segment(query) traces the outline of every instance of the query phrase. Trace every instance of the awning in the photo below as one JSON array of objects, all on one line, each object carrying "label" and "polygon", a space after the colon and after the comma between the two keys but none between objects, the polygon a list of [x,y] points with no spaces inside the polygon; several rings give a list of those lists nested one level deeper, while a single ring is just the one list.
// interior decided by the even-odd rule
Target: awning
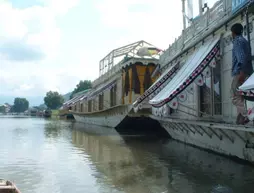
[{"label": "awning", "polygon": [[78,96],[75,97],[69,100],[63,104],[65,106],[71,104],[69,103],[73,103],[71,102],[78,98]]},{"label": "awning", "polygon": [[145,99],[152,99],[155,95],[159,93],[159,91],[165,87],[170,80],[170,79],[175,72],[179,69],[179,62],[177,63],[166,70],[155,82],[151,85],[149,89],[148,89],[139,97],[137,99],[133,104],[134,109],[136,112],[138,107],[140,109],[142,108],[141,106]]},{"label": "awning", "polygon": [[92,91],[92,89],[90,89],[84,94],[83,94],[79,100],[80,101],[81,101],[87,98]]},{"label": "awning", "polygon": [[[220,37],[216,37],[206,42],[191,55],[186,62],[177,73],[169,83],[151,100],[148,102],[153,106],[158,108],[172,101],[176,105],[178,97],[180,98],[186,98],[186,94],[184,91],[183,96],[180,95],[194,80],[197,85],[203,85],[203,74],[205,77],[204,71],[209,65],[214,68],[216,64],[215,58],[219,53],[219,43]],[[209,74],[209,71],[205,72],[205,73]]]},{"label": "awning", "polygon": [[83,95],[81,95],[77,97],[70,103],[72,104],[77,103],[75,102],[79,101],[80,97],[81,99]]},{"label": "awning", "polygon": [[89,94],[88,98],[90,99],[95,97],[99,94],[103,93],[105,90],[110,89],[115,86],[115,85],[117,81],[117,79],[114,79],[114,80],[108,83],[103,84],[98,87],[98,88],[91,92],[91,94]]},{"label": "awning", "polygon": [[82,99],[86,97],[84,96],[86,96],[90,93],[88,92],[92,89],[88,89],[87,88],[86,93],[76,96],[71,99],[67,101],[63,104],[64,107],[68,107],[79,100],[84,100]]},{"label": "awning", "polygon": [[240,93],[245,96],[247,96],[254,97],[254,72],[239,88]]},{"label": "awning", "polygon": [[250,90],[254,90],[254,72],[239,88],[240,90],[245,91]]}]

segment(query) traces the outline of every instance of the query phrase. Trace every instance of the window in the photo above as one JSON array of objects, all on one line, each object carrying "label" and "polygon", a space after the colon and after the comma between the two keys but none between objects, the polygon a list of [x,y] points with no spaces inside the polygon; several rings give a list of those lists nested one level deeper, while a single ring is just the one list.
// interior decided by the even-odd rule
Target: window
[{"label": "window", "polygon": [[219,62],[216,66],[216,68],[213,68],[213,98],[214,108],[214,112],[213,110],[214,115],[221,115],[222,113],[222,104],[221,87],[221,71],[220,64]]},{"label": "window", "polygon": [[90,99],[88,102],[88,112],[91,112],[92,110],[92,101]]},{"label": "window", "polygon": [[96,111],[97,109],[97,103],[96,99],[93,99],[93,103],[92,101],[93,107],[93,111]]},{"label": "window", "polygon": [[142,63],[136,63],[136,65],[134,65],[132,65],[132,90],[133,90],[135,94],[140,94],[140,83],[138,74],[137,69],[137,67],[135,66],[138,64],[142,65]]},{"label": "window", "polygon": [[222,106],[221,101],[222,103],[221,92],[221,78],[220,65],[218,62],[215,68],[207,67],[208,68],[209,68],[211,73],[210,77],[204,77],[204,85],[200,87],[200,106],[201,116],[211,115],[209,116],[221,115],[222,111]]},{"label": "window", "polygon": [[104,106],[104,94],[103,93],[99,95],[99,110],[103,110]]},{"label": "window", "polygon": [[83,112],[83,103],[81,103],[80,106],[80,112]]},{"label": "window", "polygon": [[115,84],[110,90],[110,106],[112,107],[116,105],[117,103],[116,104],[117,100],[117,85]]}]

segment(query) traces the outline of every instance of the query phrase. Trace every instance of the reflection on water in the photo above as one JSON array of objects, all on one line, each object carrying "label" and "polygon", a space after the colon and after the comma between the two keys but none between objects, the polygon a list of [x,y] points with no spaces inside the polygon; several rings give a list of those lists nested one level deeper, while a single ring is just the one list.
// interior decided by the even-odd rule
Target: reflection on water
[{"label": "reflection on water", "polygon": [[219,185],[225,186],[231,188],[234,193],[253,193],[254,175],[254,168],[246,165],[241,165],[222,157],[212,154],[172,141],[162,141],[143,137],[119,136],[115,130],[111,129],[86,126],[71,122],[30,118],[15,119],[9,118],[8,119],[0,118],[0,127],[1,131],[0,142],[0,178],[4,178],[12,180],[16,183],[23,193],[47,192],[62,193],[95,193],[100,192],[107,193],[111,192],[136,193],[209,193],[215,187],[219,190]]}]

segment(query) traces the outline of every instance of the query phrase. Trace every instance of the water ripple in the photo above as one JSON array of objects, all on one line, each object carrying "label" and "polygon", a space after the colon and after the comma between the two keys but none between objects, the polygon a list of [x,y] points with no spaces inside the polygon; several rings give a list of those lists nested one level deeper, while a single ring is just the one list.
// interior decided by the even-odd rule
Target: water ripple
[{"label": "water ripple", "polygon": [[238,164],[230,160],[189,147],[173,141],[166,142],[145,140],[141,137],[119,136],[116,131],[102,128],[96,130],[98,134],[93,134],[90,129],[86,129],[75,123],[56,120],[52,120],[24,118],[12,118],[4,119],[0,118],[1,123],[0,150],[0,168],[1,178],[8,179],[14,181],[23,193],[46,192],[51,193],[112,193],[210,193],[212,189],[221,186],[230,188],[236,193],[253,193],[254,175],[254,168]]}]

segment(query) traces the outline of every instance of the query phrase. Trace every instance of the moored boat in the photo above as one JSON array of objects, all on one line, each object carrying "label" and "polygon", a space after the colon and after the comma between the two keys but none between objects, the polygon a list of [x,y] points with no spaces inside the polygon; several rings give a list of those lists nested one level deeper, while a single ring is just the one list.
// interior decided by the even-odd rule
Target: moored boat
[{"label": "moored boat", "polygon": [[74,116],[76,121],[91,124],[115,128],[118,125],[128,116],[132,114],[137,117],[141,116],[132,112],[132,103],[155,81],[156,77],[152,78],[151,75],[158,65],[158,57],[161,50],[150,44],[144,41],[139,41],[116,49],[112,51],[104,58],[100,62],[100,74],[99,78],[92,82],[92,89],[80,95],[78,95],[64,104],[62,109],[68,109]]},{"label": "moored boat", "polygon": [[3,193],[21,193],[18,189],[14,183],[7,180],[8,181],[1,179],[0,180],[0,192]]},{"label": "moored boat", "polygon": [[[248,40],[252,48],[254,47],[253,18],[253,1],[218,0],[210,9],[207,4],[200,4],[199,7],[200,12],[198,17],[189,20],[189,27],[184,21],[184,29],[181,36],[161,55],[159,62],[161,67],[160,71],[164,72],[148,90],[133,103],[134,108],[137,113],[144,106],[151,105],[152,113],[151,118],[158,120],[161,124],[173,138],[182,142],[217,152],[225,155],[232,156],[254,163],[254,127],[253,123],[254,119],[252,115],[254,104],[253,74],[240,88],[239,92],[243,95],[247,102],[248,116],[250,120],[249,124],[241,125],[236,124],[237,112],[231,101],[231,96],[230,89],[232,80],[231,75],[232,41],[230,27],[236,23],[241,23],[244,28],[243,36]],[[185,0],[183,0],[183,20],[186,21],[185,6]]]},{"label": "moored boat", "polygon": [[50,118],[52,114],[52,111],[49,109],[43,111],[43,116],[46,118]]}]

